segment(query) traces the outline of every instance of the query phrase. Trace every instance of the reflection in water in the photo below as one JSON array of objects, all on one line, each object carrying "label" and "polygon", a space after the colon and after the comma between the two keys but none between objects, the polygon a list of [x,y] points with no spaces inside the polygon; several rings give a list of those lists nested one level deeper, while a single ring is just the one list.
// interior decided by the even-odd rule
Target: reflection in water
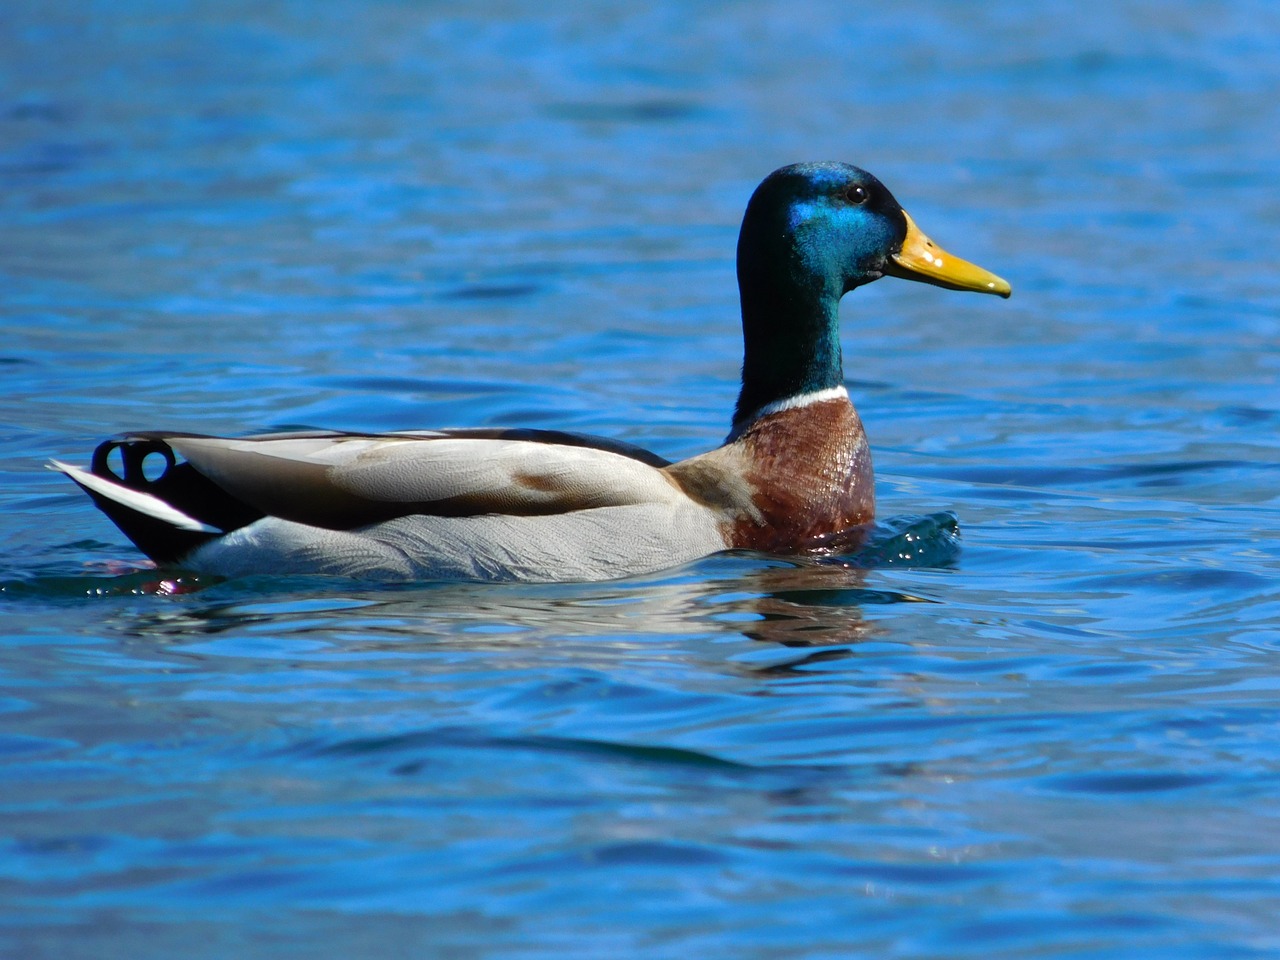
[{"label": "reflection in water", "polygon": [[780,559],[748,554],[723,554],[672,571],[608,583],[543,585],[470,583],[372,584],[321,577],[258,577],[226,582],[184,575],[164,575],[153,569],[110,569],[111,576],[86,577],[46,576],[1,585],[8,594],[56,600],[149,595],[174,599],[125,618],[128,634],[161,638],[189,638],[191,634],[211,635],[261,624],[288,635],[333,630],[335,620],[360,633],[349,638],[352,650],[377,649],[379,644],[402,645],[407,638],[508,646],[594,636],[618,644],[642,637],[706,632],[710,622],[722,633],[727,625],[752,639],[796,647],[826,647],[859,642],[872,634],[861,614],[862,606],[922,602],[925,598],[867,586],[867,567],[948,567],[958,557],[958,526],[952,514],[898,518],[855,532],[853,553],[843,554],[835,537],[819,557]]},{"label": "reflection in water", "polygon": [[873,628],[863,619],[860,598],[867,594],[865,572],[836,565],[806,565],[790,568],[764,569],[747,579],[751,594],[728,605],[737,612],[752,618],[741,625],[743,634],[755,640],[792,647],[832,647],[860,642],[871,635]]},{"label": "reflection in water", "polygon": [[[185,644],[196,638],[250,630],[291,638],[313,637],[350,655],[450,646],[500,650],[586,640],[618,651],[652,645],[653,638],[733,635],[788,647],[835,648],[863,642],[877,632],[861,613],[864,606],[921,602],[925,598],[868,585],[868,569],[891,567],[949,568],[959,555],[959,530],[953,514],[895,518],[856,532],[847,554],[834,537],[820,556],[783,559],[743,553],[718,555],[671,571],[607,583],[545,585],[468,583],[375,584],[321,577],[259,577],[225,582],[114,562],[97,565],[93,576],[68,576],[60,570],[0,584],[0,595],[62,604],[94,601],[112,604],[107,620],[122,638]],[[118,607],[119,600],[132,597],[145,606]]]},{"label": "reflection in water", "polygon": [[[867,587],[867,571],[837,563],[729,557],[713,559],[665,577],[645,577],[603,585],[506,585],[454,583],[386,587],[317,578],[261,578],[214,585],[202,591],[143,611],[132,609],[119,621],[133,637],[185,640],[258,626],[286,635],[344,632],[344,650],[404,649],[406,641],[476,645],[495,649],[592,637],[614,644],[643,643],[646,637],[735,632],[755,640],[795,647],[826,647],[859,642],[872,635],[873,629],[862,617],[862,606],[929,601],[915,595]],[[143,574],[132,574],[111,588],[137,590]],[[728,566],[728,575],[705,576],[708,566]],[[152,572],[146,584],[161,583]]]},{"label": "reflection in water", "polygon": [[[458,584],[336,590],[333,582],[225,584],[192,596],[115,608],[102,626],[117,637],[121,655],[173,669],[217,670],[221,692],[194,686],[190,695],[290,701],[356,695],[419,699],[422,684],[468,687],[474,677],[519,676],[533,701],[502,705],[504,711],[572,710],[579,700],[626,698],[642,662],[678,687],[698,676],[748,682],[738,691],[754,696],[770,681],[799,675],[814,665],[856,656],[860,644],[885,634],[883,622],[864,618],[864,604],[918,603],[917,596],[867,587],[868,573],[834,564],[792,563],[746,557],[722,557],[668,577],[634,580],[611,585],[529,586]],[[657,695],[646,683],[634,695],[647,704]],[[255,683],[242,689],[235,677],[258,675]],[[800,655],[769,654],[767,649],[794,650]],[[894,689],[887,700],[900,702],[903,691]],[[427,713],[438,721],[444,714],[435,706]],[[525,678],[531,668],[541,679]]]}]

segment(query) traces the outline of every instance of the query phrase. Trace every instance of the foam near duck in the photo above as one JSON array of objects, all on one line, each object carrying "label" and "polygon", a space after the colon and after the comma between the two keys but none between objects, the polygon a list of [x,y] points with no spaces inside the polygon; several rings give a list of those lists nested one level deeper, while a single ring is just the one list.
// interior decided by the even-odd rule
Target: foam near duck
[{"label": "foam near duck", "polygon": [[[155,432],[127,434],[99,445],[88,470],[55,461],[51,465],[73,479],[139,548],[157,562],[211,575],[306,573],[377,579],[600,580],[666,568],[729,548],[797,554],[870,522],[874,515],[873,471],[864,429],[843,385],[838,309],[844,293],[887,275],[1008,298],[1008,282],[941,249],[923,234],[878,179],[852,165],[830,162],[791,165],[775,171],[760,184],[749,202],[740,232],[737,261],[744,337],[742,384],[730,432],[723,446],[676,464],[626,443],[554,431],[467,429],[380,434],[317,432],[230,438]],[[165,472],[149,480],[142,462],[155,454],[165,459]]]}]

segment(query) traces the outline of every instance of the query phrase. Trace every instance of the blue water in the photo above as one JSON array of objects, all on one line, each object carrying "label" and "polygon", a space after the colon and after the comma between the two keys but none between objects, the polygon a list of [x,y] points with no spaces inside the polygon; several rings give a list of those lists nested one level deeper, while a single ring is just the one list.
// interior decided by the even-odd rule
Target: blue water
[{"label": "blue water", "polygon": [[[1280,205],[1280,9],[1272,1],[863,4],[827,2],[474,3],[6,1],[0,14],[0,853],[0,956],[17,958],[218,957],[1252,958],[1280,956]],[[882,528],[863,554],[822,566],[732,555],[621,583],[570,586],[366,585],[309,579],[165,585],[83,495],[41,465],[50,456],[83,464],[97,439],[139,426],[232,434],[308,425],[360,429],[506,424],[599,432],[682,458],[721,441],[735,394],[740,345],[732,257],[741,210],[755,183],[778,164],[840,158],[874,170],[938,242],[1012,280],[1009,303],[886,280],[845,299],[845,372],[875,449]]]}]

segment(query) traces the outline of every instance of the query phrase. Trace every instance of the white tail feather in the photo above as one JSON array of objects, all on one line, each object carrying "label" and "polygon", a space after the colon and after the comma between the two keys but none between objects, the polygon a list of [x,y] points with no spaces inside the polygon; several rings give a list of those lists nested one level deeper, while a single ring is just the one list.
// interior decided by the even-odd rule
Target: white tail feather
[{"label": "white tail feather", "polygon": [[183,530],[221,535],[224,531],[193,518],[153,495],[132,489],[84,470],[56,460],[51,460],[47,467],[63,472],[85,488],[145,515],[164,522]]}]

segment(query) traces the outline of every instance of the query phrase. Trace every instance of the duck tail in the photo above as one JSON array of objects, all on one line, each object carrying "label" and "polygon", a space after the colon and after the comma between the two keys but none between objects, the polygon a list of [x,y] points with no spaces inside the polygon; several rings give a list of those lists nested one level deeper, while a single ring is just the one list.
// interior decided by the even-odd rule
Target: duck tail
[{"label": "duck tail", "polygon": [[[186,463],[178,463],[170,445],[161,437],[132,435],[105,441],[94,450],[90,471],[52,459],[47,466],[72,479],[138,548],[158,564],[176,564],[199,546],[262,517],[262,513],[238,500]],[[164,458],[164,471],[158,476],[148,478],[143,463],[155,454]],[[117,449],[120,453],[121,470],[118,474],[108,459]]]}]

